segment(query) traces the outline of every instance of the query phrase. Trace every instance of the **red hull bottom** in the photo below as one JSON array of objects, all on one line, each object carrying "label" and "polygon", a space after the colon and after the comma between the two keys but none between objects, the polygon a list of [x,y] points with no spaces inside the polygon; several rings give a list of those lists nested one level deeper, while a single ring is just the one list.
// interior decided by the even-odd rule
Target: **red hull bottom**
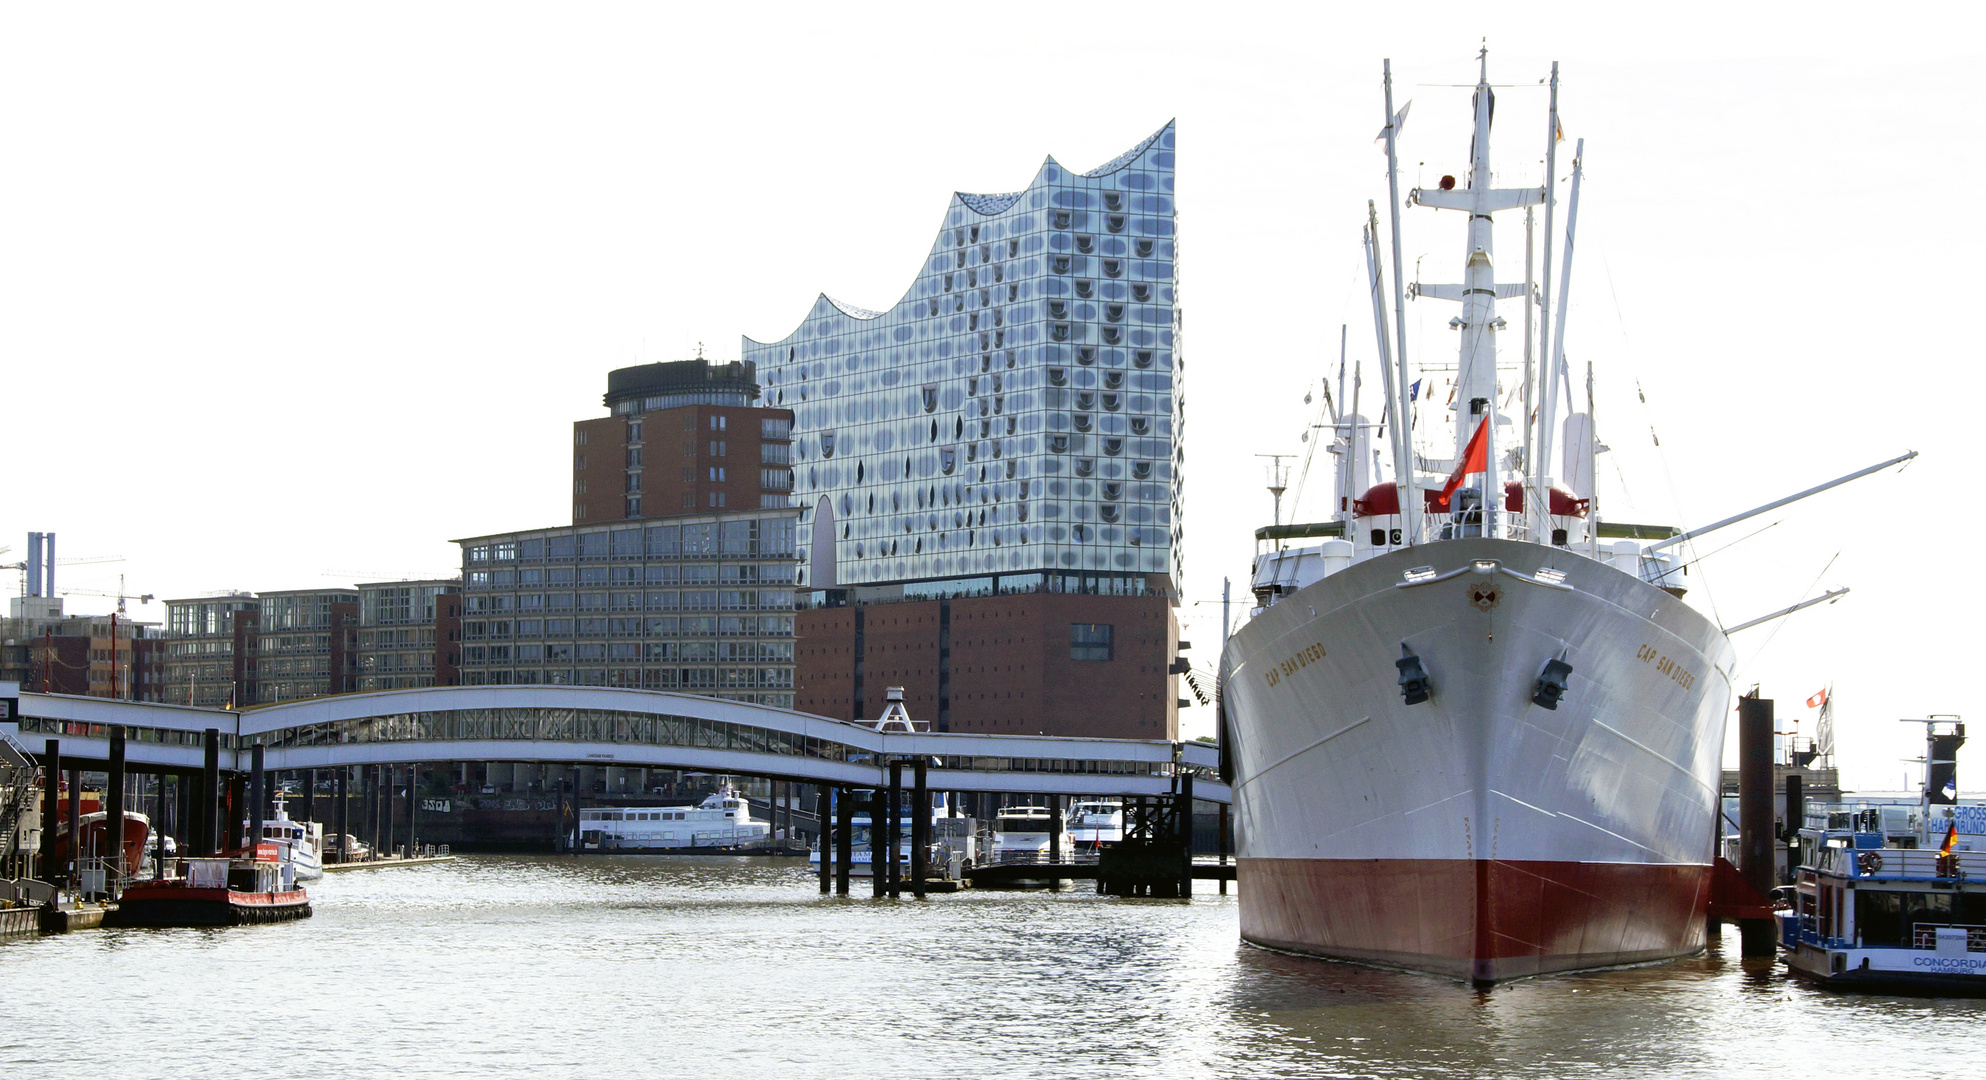
[{"label": "red hull bottom", "polygon": [[1246,858],[1238,860],[1242,938],[1275,949],[1401,967],[1485,984],[1540,974],[1654,961],[1692,954],[1702,949],[1712,873],[1709,865],[1472,860],[1343,860]]}]

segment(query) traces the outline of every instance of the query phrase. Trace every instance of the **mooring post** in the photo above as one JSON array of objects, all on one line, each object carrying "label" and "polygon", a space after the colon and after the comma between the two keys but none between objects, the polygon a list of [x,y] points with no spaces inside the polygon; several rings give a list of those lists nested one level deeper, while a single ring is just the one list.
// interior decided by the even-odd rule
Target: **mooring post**
[{"label": "mooring post", "polygon": [[345,838],[348,828],[349,818],[348,805],[350,766],[343,766],[335,769],[333,778],[334,786],[333,821],[339,864],[348,861]]},{"label": "mooring post", "polygon": [[902,880],[900,853],[902,843],[903,765],[901,758],[893,758],[890,763],[888,780],[887,831],[885,842],[887,847],[888,895],[894,899],[900,895]]},{"label": "mooring post", "polygon": [[1178,817],[1180,834],[1181,864],[1178,896],[1191,899],[1193,890],[1193,858],[1194,836],[1193,801],[1193,775],[1189,772],[1182,772],[1180,776],[1180,787],[1178,807]]},{"label": "mooring post", "polygon": [[386,796],[382,790],[388,787],[384,777],[384,766],[374,765],[368,770],[370,787],[368,802],[371,857],[375,859],[383,857],[384,853],[381,842],[382,814],[382,801]]},{"label": "mooring post", "polygon": [[913,896],[918,899],[924,899],[926,894],[926,879],[929,875],[928,853],[931,831],[931,810],[926,757],[921,755],[913,763],[912,846],[911,872]]},{"label": "mooring post", "polygon": [[41,858],[38,879],[51,884],[65,884],[55,858],[55,847],[58,829],[62,762],[59,739],[46,739],[42,763],[43,802],[42,813]]},{"label": "mooring post", "polygon": [[202,785],[198,794],[200,800],[200,839],[199,850],[202,855],[210,857],[220,854],[222,834],[219,810],[222,794],[219,765],[220,733],[216,727],[204,730],[204,748]]},{"label": "mooring post", "polygon": [[1785,801],[1783,839],[1786,844],[1786,873],[1780,877],[1781,884],[1792,884],[1797,877],[1796,869],[1799,864],[1799,833],[1804,824],[1804,808],[1803,777],[1795,772],[1789,772],[1785,779]]},{"label": "mooring post", "polygon": [[817,831],[819,893],[827,896],[832,890],[832,875],[831,866],[835,857],[831,833],[827,825],[830,820],[833,789],[823,785],[815,788],[815,813],[820,827]]},{"label": "mooring post", "polygon": [[302,771],[303,791],[304,796],[301,820],[307,822],[315,822],[315,783],[316,769],[310,769]]},{"label": "mooring post", "polygon": [[71,764],[68,770],[68,817],[70,836],[69,860],[65,869],[68,884],[73,888],[79,881],[82,857],[83,831],[81,827],[81,769]]},{"label": "mooring post", "polygon": [[[1230,804],[1222,802],[1219,806],[1218,833],[1218,860],[1220,866],[1225,867],[1229,864],[1230,822]],[[1226,876],[1222,876],[1218,883],[1220,896],[1228,893]]]},{"label": "mooring post", "polygon": [[418,803],[418,763],[410,763],[408,767],[409,772],[407,802],[407,853],[409,858],[415,857],[418,853],[417,825]]},{"label": "mooring post", "polygon": [[123,826],[126,779],[126,728],[119,723],[109,727],[109,745],[104,799],[106,852],[102,853],[108,871],[105,884],[107,894],[115,892],[115,881],[124,874]]},{"label": "mooring post", "polygon": [[269,779],[265,770],[265,746],[259,739],[251,748],[250,781],[250,809],[247,842],[252,854],[254,848],[263,837],[265,796]]},{"label": "mooring post", "polygon": [[849,788],[836,786],[833,799],[836,815],[834,828],[835,834],[834,848],[836,861],[836,895],[847,896],[850,892],[850,879],[852,867],[852,827],[855,802]]},{"label": "mooring post", "polygon": [[887,864],[884,839],[888,818],[887,799],[888,795],[887,780],[885,776],[885,787],[873,791],[868,806],[870,821],[869,841],[871,849],[872,898],[881,898],[887,894]]},{"label": "mooring post", "polygon": [[[1761,896],[1770,895],[1776,877],[1774,864],[1772,746],[1774,715],[1773,700],[1750,695],[1739,698],[1739,810],[1741,874]],[[1776,933],[1772,919],[1739,919],[1742,956],[1773,956],[1776,951]]]}]

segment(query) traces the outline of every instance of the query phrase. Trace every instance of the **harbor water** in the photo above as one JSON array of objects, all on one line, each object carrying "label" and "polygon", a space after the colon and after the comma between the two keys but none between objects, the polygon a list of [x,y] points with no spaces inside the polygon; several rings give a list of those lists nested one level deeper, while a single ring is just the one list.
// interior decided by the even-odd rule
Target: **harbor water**
[{"label": "harbor water", "polygon": [[1721,953],[1636,969],[1528,980],[1481,991],[1434,978],[1280,955],[1240,943],[1235,899],[1203,881],[1192,901],[1107,900],[1080,886],[1058,893],[973,892],[912,902],[822,897],[799,859],[486,856],[414,868],[349,871],[312,884],[316,917],[298,923],[213,930],[110,930],[0,942],[0,1062],[8,1075],[222,1076],[757,1077],[1312,1077],[1819,1076],[1931,1074],[1958,1063],[1986,1015],[1986,1002],[1851,996],[1810,989],[1765,962],[1737,960],[1735,927]]}]

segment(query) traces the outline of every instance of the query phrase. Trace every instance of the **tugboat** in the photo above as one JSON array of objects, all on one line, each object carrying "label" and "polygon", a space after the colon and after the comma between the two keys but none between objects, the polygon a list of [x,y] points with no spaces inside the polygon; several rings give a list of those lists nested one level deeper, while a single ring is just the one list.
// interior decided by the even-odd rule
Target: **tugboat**
[{"label": "tugboat", "polygon": [[225,857],[180,859],[178,876],[133,881],[125,886],[117,907],[106,920],[114,926],[132,927],[222,926],[278,922],[309,917],[312,913],[306,891],[295,881],[295,864],[284,859],[278,843],[264,841]]},{"label": "tugboat", "polygon": [[1907,808],[1903,823],[1888,821],[1904,809],[1891,805],[1847,803],[1817,807],[1799,834],[1801,864],[1796,871],[1792,909],[1781,915],[1781,940],[1790,971],[1826,987],[1884,992],[1986,995],[1986,863],[1986,806],[1958,804],[1954,754],[1964,739],[1963,723],[1927,719],[1926,781],[1919,806]]}]

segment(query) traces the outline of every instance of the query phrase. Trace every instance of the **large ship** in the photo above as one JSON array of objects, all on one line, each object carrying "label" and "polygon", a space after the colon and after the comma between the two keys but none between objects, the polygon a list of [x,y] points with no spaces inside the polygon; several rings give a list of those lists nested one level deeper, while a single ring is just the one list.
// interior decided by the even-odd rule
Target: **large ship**
[{"label": "large ship", "polygon": [[[1367,419],[1341,368],[1332,419],[1337,488],[1330,521],[1260,529],[1252,584],[1257,609],[1225,646],[1220,695],[1224,756],[1236,803],[1242,937],[1272,948],[1435,973],[1476,982],[1676,958],[1701,949],[1713,866],[1719,773],[1735,655],[1723,628],[1684,602],[1678,544],[1747,514],[1693,532],[1600,521],[1595,493],[1591,382],[1576,410],[1561,339],[1579,196],[1581,143],[1573,159],[1558,297],[1550,277],[1557,186],[1493,188],[1489,151],[1494,99],[1485,57],[1473,97],[1474,138],[1467,177],[1409,193],[1407,203],[1466,215],[1461,283],[1401,285],[1396,138],[1406,111],[1394,112],[1389,67],[1384,131],[1392,192],[1394,277],[1385,287],[1377,207],[1368,210],[1366,246],[1384,400]],[[1441,407],[1407,376],[1404,299],[1456,301],[1451,459],[1417,453],[1412,410]],[[1522,279],[1498,280],[1492,237],[1493,214],[1524,213],[1528,245],[1536,207],[1545,211],[1544,282],[1534,283],[1528,250]],[[1524,365],[1498,377],[1499,300],[1523,303]],[[1556,66],[1552,69],[1546,177],[1555,177],[1558,131]],[[1390,480],[1375,476],[1382,439],[1395,466]],[[1449,418],[1421,416],[1445,445]]]}]

